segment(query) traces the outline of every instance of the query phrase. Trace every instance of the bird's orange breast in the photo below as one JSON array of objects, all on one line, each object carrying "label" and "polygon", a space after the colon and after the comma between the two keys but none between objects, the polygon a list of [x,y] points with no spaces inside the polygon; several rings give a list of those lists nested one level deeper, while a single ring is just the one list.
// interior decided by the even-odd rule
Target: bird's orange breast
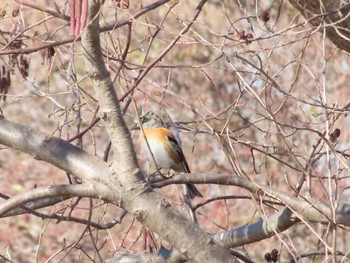
[{"label": "bird's orange breast", "polygon": [[[158,166],[158,167],[167,169],[176,167],[181,161],[176,151],[172,146],[167,137],[174,137],[171,131],[165,128],[148,128],[143,130],[144,132],[153,155]],[[146,143],[143,135],[141,133],[141,144],[143,151],[146,155],[148,160],[152,163],[152,157],[149,151],[148,147]]]}]

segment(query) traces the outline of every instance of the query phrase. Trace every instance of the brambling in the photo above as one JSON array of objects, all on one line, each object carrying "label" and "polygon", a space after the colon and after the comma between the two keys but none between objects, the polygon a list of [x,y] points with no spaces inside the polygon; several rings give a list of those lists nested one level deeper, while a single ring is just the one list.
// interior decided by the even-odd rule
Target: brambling
[{"label": "brambling", "polygon": [[[159,116],[158,116],[152,112],[148,112],[140,118],[144,130],[145,136],[141,135],[141,147],[147,158],[150,163],[156,162],[156,165],[160,168],[167,169],[171,169],[175,171],[180,172],[191,173],[187,162],[183,152],[172,131],[167,128]],[[187,194],[192,199],[197,196],[198,197],[203,197],[196,187],[192,184],[186,184]],[[149,146],[149,148],[144,138],[146,136]],[[153,158],[149,150],[149,149],[152,151]]]}]

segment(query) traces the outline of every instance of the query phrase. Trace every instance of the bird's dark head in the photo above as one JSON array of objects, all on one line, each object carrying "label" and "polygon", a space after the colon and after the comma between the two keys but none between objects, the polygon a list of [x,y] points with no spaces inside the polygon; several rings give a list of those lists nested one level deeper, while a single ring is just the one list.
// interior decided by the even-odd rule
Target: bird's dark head
[{"label": "bird's dark head", "polygon": [[151,111],[148,111],[148,112],[141,116],[140,118],[141,122],[144,127],[145,128],[149,128],[164,127],[164,124],[160,117]]}]

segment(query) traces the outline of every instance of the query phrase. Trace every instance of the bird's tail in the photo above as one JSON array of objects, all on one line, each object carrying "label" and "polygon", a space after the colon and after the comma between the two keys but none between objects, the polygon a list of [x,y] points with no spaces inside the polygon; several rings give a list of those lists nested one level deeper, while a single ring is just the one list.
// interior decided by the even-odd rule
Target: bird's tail
[{"label": "bird's tail", "polygon": [[196,197],[203,197],[201,193],[199,191],[195,186],[196,185],[190,184],[186,184],[187,193],[190,198],[193,199]]}]

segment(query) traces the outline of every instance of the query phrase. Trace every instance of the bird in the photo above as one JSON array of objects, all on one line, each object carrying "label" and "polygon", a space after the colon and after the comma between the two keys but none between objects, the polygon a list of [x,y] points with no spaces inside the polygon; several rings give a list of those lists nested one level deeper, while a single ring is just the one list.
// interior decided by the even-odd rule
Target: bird
[{"label": "bird", "polygon": [[[156,162],[157,168],[167,169],[171,169],[177,172],[191,173],[188,163],[181,148],[172,131],[168,129],[160,117],[151,111],[150,111],[141,116],[140,119],[144,134],[140,136],[141,144],[142,149],[150,163]],[[189,197],[193,199],[196,197],[204,197],[193,184],[186,184],[186,191]],[[152,151],[153,158],[149,150],[149,149]],[[147,142],[145,141],[145,137],[147,138]]]}]

